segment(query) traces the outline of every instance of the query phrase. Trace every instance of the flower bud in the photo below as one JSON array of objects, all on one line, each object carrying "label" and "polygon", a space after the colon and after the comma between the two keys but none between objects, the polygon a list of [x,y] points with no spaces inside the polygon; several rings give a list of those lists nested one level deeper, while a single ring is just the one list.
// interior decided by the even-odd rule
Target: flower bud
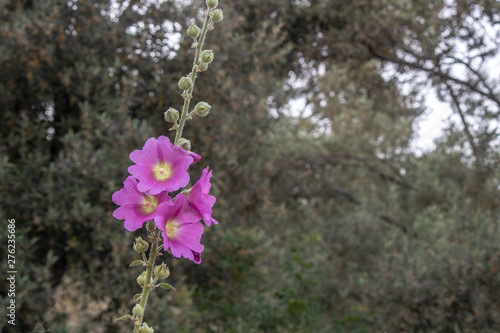
[{"label": "flower bud", "polygon": [[201,54],[201,58],[202,62],[208,64],[212,62],[214,58],[214,56],[212,50],[204,50]]},{"label": "flower bud", "polygon": [[170,274],[169,270],[166,266],[164,262],[160,265],[155,267],[154,269],[154,273],[157,278],[162,279],[166,279]]},{"label": "flower bud", "polygon": [[166,111],[165,110],[164,117],[165,121],[171,123],[176,123],[179,118],[179,111],[171,107]]},{"label": "flower bud", "polygon": [[182,77],[179,81],[178,84],[181,89],[187,91],[185,90],[189,90],[192,86],[192,81],[189,77],[185,76],[186,77]]},{"label": "flower bud", "polygon": [[134,251],[135,251],[140,254],[146,252],[149,246],[148,242],[144,241],[141,237],[139,237],[135,239],[135,242],[133,246]]},{"label": "flower bud", "polygon": [[151,327],[150,329],[146,323],[145,322],[141,328],[140,327],[139,333],[154,333],[154,331]]},{"label": "flower bud", "polygon": [[204,71],[208,68],[208,64],[203,62],[204,61],[200,61],[198,65],[198,71],[200,72]]},{"label": "flower bud", "polygon": [[154,232],[156,230],[156,226],[154,222],[152,221],[148,221],[146,225],[146,229],[150,232]]},{"label": "flower bud", "polygon": [[136,280],[138,284],[142,287],[146,282],[146,274],[144,271]]},{"label": "flower bud", "polygon": [[178,144],[177,142],[177,146],[178,146],[183,149],[187,151],[190,151],[191,149],[191,144],[189,140],[182,138],[180,138]]},{"label": "flower bud", "polygon": [[193,38],[193,39],[198,37],[200,33],[200,29],[197,25],[193,24],[187,29],[187,33],[189,37]]},{"label": "flower bud", "polygon": [[223,11],[221,9],[217,9],[212,12],[212,18],[215,23],[222,21],[223,17]]},{"label": "flower bud", "polygon": [[197,115],[201,117],[205,117],[208,115],[211,108],[211,107],[208,103],[204,102],[199,102],[195,107],[195,109],[194,110]]},{"label": "flower bud", "polygon": [[143,307],[139,304],[137,304],[133,309],[133,314],[136,316],[142,316],[144,312],[144,311]]},{"label": "flower bud", "polygon": [[216,8],[218,5],[218,0],[206,0],[206,3],[208,7],[212,9],[212,8]]}]

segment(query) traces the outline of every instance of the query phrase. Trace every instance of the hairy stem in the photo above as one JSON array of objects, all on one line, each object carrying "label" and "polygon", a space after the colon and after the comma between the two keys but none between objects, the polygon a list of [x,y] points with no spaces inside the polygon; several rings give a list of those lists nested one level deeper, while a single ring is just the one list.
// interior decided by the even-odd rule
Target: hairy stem
[{"label": "hairy stem", "polygon": [[183,107],[178,127],[176,133],[174,144],[177,144],[181,138],[186,119],[188,118],[188,114],[189,106],[191,100],[197,74],[198,64],[200,59],[200,55],[202,50],[208,28],[210,24],[210,9],[207,9],[205,13],[205,20],[201,32],[197,47],[196,48],[195,56],[190,76],[192,81],[192,86],[189,90],[185,91],[185,95]]},{"label": "hairy stem", "polygon": [[146,308],[149,293],[151,285],[151,278],[156,258],[157,252],[157,245],[159,237],[159,230],[155,230],[153,233],[153,239],[151,244],[151,248],[146,270],[146,279],[141,296],[140,306],[145,310],[142,316],[138,316],[136,323],[134,327],[134,333],[138,333],[140,329],[142,323]]}]

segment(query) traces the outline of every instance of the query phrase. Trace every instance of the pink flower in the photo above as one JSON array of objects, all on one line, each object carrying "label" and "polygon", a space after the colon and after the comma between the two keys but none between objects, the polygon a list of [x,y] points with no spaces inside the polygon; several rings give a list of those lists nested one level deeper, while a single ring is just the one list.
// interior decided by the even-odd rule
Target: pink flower
[{"label": "pink flower", "polygon": [[162,234],[164,239],[164,250],[169,248],[173,256],[179,258],[182,256],[191,260],[198,264],[201,263],[200,253],[204,250],[204,246],[200,243],[201,237],[204,230],[203,225],[198,221],[202,218],[197,211],[191,208],[185,196],[180,194],[175,197],[173,205],[165,204],[159,205],[157,209],[157,215],[154,220],[158,228],[162,230]]},{"label": "pink flower", "polygon": [[162,203],[167,206],[173,204],[171,199],[166,192],[159,193],[158,195],[149,195],[138,190],[137,180],[134,177],[130,176],[124,181],[124,187],[112,195],[112,199],[114,203],[120,206],[113,213],[113,217],[120,220],[124,219],[124,228],[130,231],[134,231],[142,227],[143,223],[154,218],[157,214],[157,206]]},{"label": "pink flower", "polygon": [[135,150],[130,155],[130,159],[137,165],[133,165],[128,168],[129,173],[139,180],[138,190],[142,192],[148,192],[154,195],[164,191],[175,191],[182,187],[186,186],[189,181],[189,175],[187,171],[189,165],[200,159],[198,154],[192,153],[186,151],[177,146],[173,146],[168,138],[164,136],[160,136],[158,140],[151,138],[147,140],[142,150]]},{"label": "pink flower", "polygon": [[212,175],[212,171],[209,172],[209,166],[203,170],[202,175],[199,180],[195,184],[189,191],[187,198],[193,208],[200,213],[207,226],[210,226],[213,221],[214,224],[218,224],[218,221],[217,221],[211,217],[212,213],[212,207],[216,201],[215,197],[209,194],[211,187],[210,180]]},{"label": "pink flower", "polygon": [[190,156],[193,158],[193,163],[194,163],[198,162],[201,158],[201,156],[195,153],[189,151],[188,154]]}]

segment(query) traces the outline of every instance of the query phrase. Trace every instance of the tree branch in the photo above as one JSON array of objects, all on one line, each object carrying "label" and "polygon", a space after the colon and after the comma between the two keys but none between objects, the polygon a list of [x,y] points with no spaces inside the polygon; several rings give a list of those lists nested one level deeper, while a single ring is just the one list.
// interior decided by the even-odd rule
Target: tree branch
[{"label": "tree branch", "polygon": [[[426,68],[420,64],[407,61],[403,59],[390,56],[391,55],[384,54],[375,49],[372,45],[366,44],[370,53],[375,57],[381,60],[390,62],[396,64],[407,66],[411,68],[426,72],[432,76],[436,76],[440,78],[445,81],[451,81],[461,85],[489,99],[495,103],[500,109],[500,99],[491,91],[486,92],[480,89],[475,85],[471,83],[452,76],[444,72],[438,67]],[[429,61],[432,59],[428,59]]]}]

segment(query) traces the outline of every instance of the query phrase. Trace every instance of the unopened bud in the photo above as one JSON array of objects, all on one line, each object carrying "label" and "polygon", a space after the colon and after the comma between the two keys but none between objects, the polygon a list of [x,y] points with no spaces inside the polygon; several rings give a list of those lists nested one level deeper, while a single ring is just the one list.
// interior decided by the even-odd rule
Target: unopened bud
[{"label": "unopened bud", "polygon": [[187,29],[187,32],[188,36],[192,38],[196,38],[198,37],[200,33],[200,29],[197,25],[193,24]]},{"label": "unopened bud", "polygon": [[221,9],[217,9],[212,12],[212,18],[215,23],[222,21],[223,17],[223,11]]},{"label": "unopened bud", "polygon": [[137,304],[133,309],[133,314],[136,316],[142,316],[144,312],[144,311],[143,307],[139,304]]},{"label": "unopened bud", "polygon": [[166,279],[170,274],[169,270],[166,266],[164,262],[160,265],[155,267],[154,269],[154,273],[157,278],[162,279]]},{"label": "unopened bud", "polygon": [[204,61],[200,61],[198,65],[198,71],[200,72],[204,71],[208,68],[208,64],[203,62]]},{"label": "unopened bud", "polygon": [[146,229],[150,232],[152,232],[156,230],[156,226],[154,222],[152,221],[148,221],[146,225]]},{"label": "unopened bud", "polygon": [[138,284],[142,287],[146,282],[146,274],[144,271],[136,280]]},{"label": "unopened bud", "polygon": [[206,3],[209,8],[216,8],[218,5],[218,0],[206,0]]},{"label": "unopened bud", "polygon": [[179,118],[179,111],[171,107],[166,111],[165,110],[164,117],[165,121],[169,122],[170,123],[176,123]]},{"label": "unopened bud", "polygon": [[209,114],[211,107],[208,103],[204,102],[199,102],[195,107],[195,112],[198,116],[205,117]]},{"label": "unopened bud", "polygon": [[178,146],[183,149],[187,151],[190,151],[191,149],[191,144],[189,140],[182,138],[180,138],[178,144],[177,142],[177,146]]},{"label": "unopened bud", "polygon": [[142,327],[140,328],[139,333],[154,333],[154,330],[152,328],[148,327],[148,325],[144,323]]},{"label": "unopened bud", "polygon": [[146,252],[149,246],[148,242],[144,241],[141,237],[139,237],[135,239],[135,242],[133,246],[134,251],[135,251],[140,254]]},{"label": "unopened bud", "polygon": [[182,77],[179,81],[178,84],[181,89],[187,91],[185,90],[189,90],[192,86],[192,81],[189,77],[185,76],[186,77]]},{"label": "unopened bud", "polygon": [[207,64],[211,63],[213,61],[214,57],[212,50],[204,50],[201,54],[201,58],[202,62],[206,63]]}]

